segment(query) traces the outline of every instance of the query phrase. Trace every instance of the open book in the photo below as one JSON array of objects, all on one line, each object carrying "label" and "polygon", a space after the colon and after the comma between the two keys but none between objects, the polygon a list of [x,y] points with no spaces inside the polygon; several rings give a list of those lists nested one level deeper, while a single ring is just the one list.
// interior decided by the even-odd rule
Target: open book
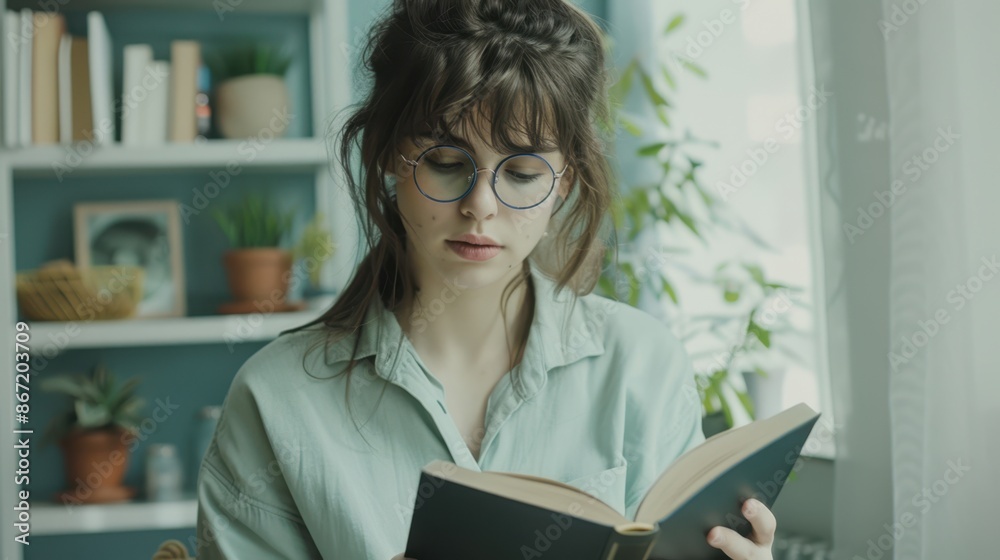
[{"label": "open book", "polygon": [[405,555],[418,560],[646,560],[710,560],[727,558],[724,553],[706,544],[707,532],[716,525],[726,526],[747,537],[753,529],[741,513],[742,501],[753,496],[770,508],[798,459],[801,450],[819,415],[804,403],[771,417],[717,434],[678,458],[651,486],[631,520],[590,494],[556,481],[520,474],[469,470],[445,461],[434,461],[423,467]]}]

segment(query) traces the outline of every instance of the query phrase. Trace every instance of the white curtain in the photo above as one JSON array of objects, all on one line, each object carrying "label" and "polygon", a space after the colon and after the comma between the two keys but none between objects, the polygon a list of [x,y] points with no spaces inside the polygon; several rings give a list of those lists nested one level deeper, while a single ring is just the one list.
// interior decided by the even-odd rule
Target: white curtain
[{"label": "white curtain", "polygon": [[1000,42],[995,23],[1000,20],[1000,4],[992,0],[965,1],[884,0],[880,28],[885,38],[892,180],[901,192],[891,206],[890,323],[889,375],[895,555],[896,559],[1000,558],[994,519],[1000,500],[1000,436],[994,427],[1000,414],[1000,364],[996,352],[1000,337],[1000,190],[996,174],[1000,151],[1000,71],[997,67]]},{"label": "white curtain", "polygon": [[829,355],[834,406],[837,420],[833,531],[836,560],[926,560],[1000,558],[993,513],[1000,498],[1000,437],[995,426],[1000,413],[1000,362],[996,357],[1000,333],[1000,190],[993,166],[1000,160],[1000,73],[998,69],[1000,4],[994,0],[800,0],[803,31],[810,34],[808,63],[815,85],[834,91],[833,100],[815,120],[815,169],[823,244]]}]

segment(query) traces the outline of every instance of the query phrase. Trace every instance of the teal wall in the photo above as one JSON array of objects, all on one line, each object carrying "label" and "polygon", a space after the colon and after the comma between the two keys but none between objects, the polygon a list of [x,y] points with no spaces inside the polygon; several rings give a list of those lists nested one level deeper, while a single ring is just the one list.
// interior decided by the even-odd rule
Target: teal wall
[{"label": "teal wall", "polygon": [[[231,350],[223,344],[74,350],[53,359],[38,375],[49,376],[67,372],[83,372],[102,360],[120,377],[142,376],[139,394],[149,402],[168,401],[180,408],[136,445],[124,482],[142,491],[144,456],[150,443],[171,443],[177,445],[185,463],[185,488],[192,493],[196,480],[196,463],[192,455],[193,436],[200,407],[222,403],[236,370],[264,343],[241,343]],[[16,270],[31,269],[50,259],[72,258],[72,205],[78,201],[125,200],[172,198],[189,203],[193,190],[210,181],[206,172],[182,172],[165,174],[70,177],[61,183],[49,178],[18,179],[15,191]],[[121,46],[133,43],[151,43],[156,58],[167,59],[169,39],[181,36],[207,41],[222,30],[230,41],[247,34],[286,41],[293,52],[306,52],[306,21],[300,17],[244,14],[237,11],[226,16],[226,25],[220,27],[214,13],[201,17],[163,12],[150,19],[149,13],[110,12],[106,15],[117,53],[115,68],[117,84],[121,79]],[[24,551],[26,560],[46,560],[54,558],[101,558],[105,560],[131,560],[150,557],[160,543],[171,538],[193,543],[194,529],[181,530],[128,532],[88,535],[33,536]],[[227,290],[220,260],[226,241],[205,214],[182,227],[189,314],[208,314],[226,298]],[[300,221],[312,215],[315,204],[311,175],[268,174],[247,169],[233,180],[216,201],[223,204],[249,189],[266,189],[276,195],[281,206],[297,209]],[[36,500],[47,499],[64,487],[61,454],[55,447],[34,448],[30,490]],[[293,65],[289,79],[292,103],[303,109],[287,133],[292,137],[312,136],[307,60]],[[349,7],[352,55],[356,64],[366,29],[374,17],[389,4],[387,0],[350,0]],[[68,403],[63,398],[38,392],[32,399],[32,418],[48,419]],[[580,4],[599,17],[604,17],[604,0],[580,0]],[[68,16],[69,29],[74,34],[85,35],[82,14]],[[46,427],[44,421],[29,426],[38,433]]]}]

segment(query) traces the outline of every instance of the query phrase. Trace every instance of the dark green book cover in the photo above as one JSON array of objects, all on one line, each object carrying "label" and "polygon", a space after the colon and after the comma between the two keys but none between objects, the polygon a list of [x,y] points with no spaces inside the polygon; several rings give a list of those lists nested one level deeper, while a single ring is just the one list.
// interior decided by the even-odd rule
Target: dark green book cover
[{"label": "dark green book cover", "polygon": [[[770,422],[770,430],[759,432],[769,437],[753,449],[741,448],[744,456],[708,479],[697,481],[698,490],[662,515],[654,515],[658,521],[633,522],[622,517],[613,524],[590,515],[574,515],[574,491],[564,490],[566,501],[546,507],[528,485],[522,499],[505,496],[505,489],[491,489],[476,481],[482,474],[439,461],[429,464],[420,475],[417,495],[405,556],[419,560],[663,560],[725,560],[725,554],[705,543],[708,530],[717,525],[726,526],[746,536],[752,529],[740,511],[743,501],[752,497],[771,507],[798,459],[801,449],[819,416],[805,405],[799,405],[763,422]],[[691,453],[706,446],[740,445],[740,431],[754,424],[733,430],[726,438],[711,438]],[[644,502],[636,515],[649,517],[651,513]],[[586,501],[589,496],[575,495],[576,501]],[[669,478],[675,469],[672,465],[663,478]],[[686,467],[700,467],[689,458]],[[460,476],[434,474],[458,471]],[[545,484],[537,481],[524,481],[529,485]]]}]

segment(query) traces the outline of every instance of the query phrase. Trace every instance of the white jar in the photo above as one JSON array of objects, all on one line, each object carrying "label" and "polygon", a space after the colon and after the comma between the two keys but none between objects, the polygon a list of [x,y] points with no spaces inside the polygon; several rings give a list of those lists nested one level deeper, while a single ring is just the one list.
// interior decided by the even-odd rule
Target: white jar
[{"label": "white jar", "polygon": [[149,501],[161,501],[180,500],[182,492],[183,478],[182,466],[175,446],[171,444],[151,444],[147,450],[146,471],[146,496]]}]

